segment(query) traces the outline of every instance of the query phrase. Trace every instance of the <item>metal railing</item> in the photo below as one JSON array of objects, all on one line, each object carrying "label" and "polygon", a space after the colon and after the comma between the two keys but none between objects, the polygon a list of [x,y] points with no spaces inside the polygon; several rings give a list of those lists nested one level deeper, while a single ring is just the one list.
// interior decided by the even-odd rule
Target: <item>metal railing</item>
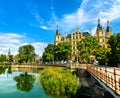
[{"label": "metal railing", "polygon": [[108,67],[101,67],[95,66],[87,65],[87,70],[99,79],[103,82],[117,94],[120,95],[120,69]]}]

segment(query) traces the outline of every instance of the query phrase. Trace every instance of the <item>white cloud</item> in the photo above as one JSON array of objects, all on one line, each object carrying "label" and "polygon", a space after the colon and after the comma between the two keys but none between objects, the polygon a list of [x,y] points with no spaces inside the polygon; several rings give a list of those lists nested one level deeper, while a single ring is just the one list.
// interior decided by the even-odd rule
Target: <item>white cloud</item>
[{"label": "white cloud", "polygon": [[41,56],[42,56],[42,54],[44,50],[44,49],[47,45],[47,43],[41,42],[27,42],[27,38],[28,40],[27,36],[19,35],[21,34],[9,33],[1,33],[0,40],[0,54],[7,54],[10,47],[11,53],[11,54],[15,55],[18,54],[18,50],[20,46],[28,44],[32,44],[35,48],[36,55],[37,54]]},{"label": "white cloud", "polygon": [[31,44],[35,47],[35,50],[36,54],[40,55],[41,56],[42,56],[42,52],[43,54],[45,47],[49,44],[42,42],[35,42]]},{"label": "white cloud", "polygon": [[17,53],[18,48],[21,44],[21,42],[22,44],[21,39],[24,39],[24,36],[18,34],[12,33],[1,33],[0,40],[0,54],[7,54],[9,48],[10,48],[12,53],[15,54]]},{"label": "white cloud", "polygon": [[120,0],[105,0],[107,1],[101,0],[82,0],[82,2],[80,6],[77,10],[78,11],[68,14],[64,14],[62,18],[62,19],[57,20],[59,19],[55,16],[55,12],[54,11],[52,18],[50,18],[55,20],[51,21],[50,19],[49,26],[52,26],[48,28],[53,28],[55,29],[56,22],[62,30],[62,33],[66,32],[64,31],[70,32],[77,27],[82,30],[87,29],[88,29],[89,25],[93,25],[92,26],[91,28],[95,28],[93,27],[97,26],[97,19],[100,18],[101,20],[101,24],[106,26],[107,19],[108,20],[110,20],[110,22],[114,21],[115,19],[119,19],[120,17],[120,11],[119,13],[120,7]]},{"label": "white cloud", "polygon": [[40,26],[41,29],[47,30],[48,28],[45,26]]},{"label": "white cloud", "polygon": [[42,56],[42,52],[43,53],[45,48],[47,47],[48,43],[42,42],[35,42],[31,43],[23,43],[22,46],[25,45],[30,44],[34,46],[35,48],[35,53],[40,56]]}]

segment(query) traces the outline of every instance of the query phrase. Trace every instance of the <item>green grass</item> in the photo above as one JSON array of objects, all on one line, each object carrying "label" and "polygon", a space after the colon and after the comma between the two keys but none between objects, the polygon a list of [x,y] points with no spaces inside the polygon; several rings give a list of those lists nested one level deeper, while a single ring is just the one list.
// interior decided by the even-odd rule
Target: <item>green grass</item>
[{"label": "green grass", "polygon": [[61,68],[46,68],[40,72],[40,82],[43,87],[48,94],[59,95],[65,95],[69,96],[70,95],[75,95],[77,91],[80,87],[81,86],[80,83],[77,82],[76,75],[72,75],[71,71],[70,70],[66,70]]}]

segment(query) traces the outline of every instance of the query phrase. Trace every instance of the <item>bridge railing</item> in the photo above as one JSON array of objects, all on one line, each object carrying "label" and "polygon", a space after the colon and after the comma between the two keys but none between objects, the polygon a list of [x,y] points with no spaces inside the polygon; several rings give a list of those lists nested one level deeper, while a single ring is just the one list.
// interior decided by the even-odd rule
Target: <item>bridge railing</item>
[{"label": "bridge railing", "polygon": [[100,67],[96,66],[87,65],[87,70],[99,79],[103,82],[109,87],[117,94],[120,95],[120,70],[115,68]]}]

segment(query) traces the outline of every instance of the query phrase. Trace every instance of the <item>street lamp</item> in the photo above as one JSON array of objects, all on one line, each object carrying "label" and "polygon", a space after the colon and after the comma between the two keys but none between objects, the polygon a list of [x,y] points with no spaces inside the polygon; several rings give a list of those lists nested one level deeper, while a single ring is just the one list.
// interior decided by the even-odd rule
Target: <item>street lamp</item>
[{"label": "street lamp", "polygon": [[76,63],[78,66],[78,49],[76,49],[76,58],[77,62]]}]

